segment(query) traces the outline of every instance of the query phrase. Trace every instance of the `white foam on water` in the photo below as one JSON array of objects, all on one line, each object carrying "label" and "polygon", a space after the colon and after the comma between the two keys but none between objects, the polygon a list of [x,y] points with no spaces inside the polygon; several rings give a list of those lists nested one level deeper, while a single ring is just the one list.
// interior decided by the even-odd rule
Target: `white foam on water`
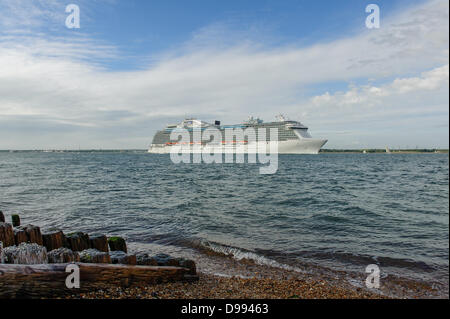
[{"label": "white foam on water", "polygon": [[274,260],[261,255],[259,255],[253,252],[243,250],[238,248],[227,246],[222,245],[204,241],[201,244],[205,247],[215,252],[229,256],[239,261],[247,259],[252,261],[259,265],[267,266],[301,273],[305,273],[305,271],[297,267],[291,266],[284,264],[278,262]]}]

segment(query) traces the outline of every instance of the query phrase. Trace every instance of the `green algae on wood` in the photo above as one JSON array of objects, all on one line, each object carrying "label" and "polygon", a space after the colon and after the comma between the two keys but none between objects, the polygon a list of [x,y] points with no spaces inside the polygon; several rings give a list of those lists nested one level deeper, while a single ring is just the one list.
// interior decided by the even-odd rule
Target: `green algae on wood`
[{"label": "green algae on wood", "polygon": [[14,214],[11,216],[12,222],[13,227],[17,227],[20,226],[20,218],[18,214]]}]

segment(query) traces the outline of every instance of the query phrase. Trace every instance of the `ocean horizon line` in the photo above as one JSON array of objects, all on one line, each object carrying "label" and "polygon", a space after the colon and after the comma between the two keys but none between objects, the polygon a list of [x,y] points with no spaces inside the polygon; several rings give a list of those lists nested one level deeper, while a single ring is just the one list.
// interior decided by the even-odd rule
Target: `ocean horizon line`
[{"label": "ocean horizon line", "polygon": [[[133,148],[117,149],[113,148],[109,149],[97,148],[75,149],[50,148],[48,149],[0,149],[0,152],[133,152],[138,151],[147,152],[149,149],[141,148]],[[329,149],[321,149],[319,153],[351,152],[356,152],[379,153],[386,152],[386,148],[354,148],[356,149],[348,148],[331,148]],[[431,152],[448,152],[450,148],[391,148],[387,150],[390,152],[422,152],[426,153]]]}]

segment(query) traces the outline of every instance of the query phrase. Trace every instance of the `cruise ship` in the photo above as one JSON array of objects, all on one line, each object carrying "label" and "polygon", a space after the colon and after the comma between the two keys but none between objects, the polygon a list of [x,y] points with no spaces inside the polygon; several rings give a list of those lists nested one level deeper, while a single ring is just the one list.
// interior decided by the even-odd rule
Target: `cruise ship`
[{"label": "cruise ship", "polygon": [[[177,141],[169,139],[172,132],[189,132],[190,136],[190,143],[183,142],[183,150],[190,152],[201,152],[206,147],[211,147],[212,141],[203,141],[200,143],[193,142],[193,133],[195,129],[203,131],[209,128],[217,129],[221,132],[222,140],[218,146],[225,152],[229,151],[234,152],[242,151],[245,153],[260,148],[263,143],[269,153],[270,146],[270,129],[274,128],[278,130],[277,148],[279,154],[317,154],[321,148],[328,140],[322,139],[312,138],[308,131],[308,127],[297,121],[289,120],[280,114],[274,122],[265,122],[258,118],[251,117],[246,121],[241,124],[229,125],[221,125],[220,121],[216,121],[212,124],[193,118],[186,119],[178,124],[167,125],[165,129],[158,131],[153,138],[152,143],[148,151],[149,153],[164,154],[169,153],[173,147],[182,143],[180,140]],[[248,128],[253,128],[256,134],[256,142],[250,142],[245,139],[241,140],[234,139],[229,141],[226,140],[225,133],[226,129],[240,129],[245,130]],[[266,137],[259,139],[258,134],[261,130],[259,129],[266,129]],[[242,149],[237,146],[243,145]],[[251,145],[255,143],[259,145]]]}]

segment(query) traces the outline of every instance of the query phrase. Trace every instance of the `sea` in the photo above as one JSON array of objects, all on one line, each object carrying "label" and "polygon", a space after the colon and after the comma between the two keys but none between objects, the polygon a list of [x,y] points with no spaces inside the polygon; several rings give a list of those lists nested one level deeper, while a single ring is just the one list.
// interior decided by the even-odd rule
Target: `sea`
[{"label": "sea", "polygon": [[[416,281],[432,283],[443,295],[448,294],[449,268],[449,154],[325,153],[314,155],[280,155],[276,174],[259,174],[259,164],[244,163],[238,164],[173,163],[168,155],[149,154],[144,151],[128,151],[67,151],[53,152],[31,151],[0,151],[0,208],[8,218],[10,214],[19,213],[23,224],[33,224],[45,229],[61,229],[66,232],[72,231],[123,236],[131,248],[193,256],[197,259],[215,253],[239,260],[251,260],[257,264],[301,271],[308,265],[343,272],[364,272],[369,264],[378,265],[381,273]],[[219,275],[230,275],[213,263],[204,263],[201,270]]]}]

